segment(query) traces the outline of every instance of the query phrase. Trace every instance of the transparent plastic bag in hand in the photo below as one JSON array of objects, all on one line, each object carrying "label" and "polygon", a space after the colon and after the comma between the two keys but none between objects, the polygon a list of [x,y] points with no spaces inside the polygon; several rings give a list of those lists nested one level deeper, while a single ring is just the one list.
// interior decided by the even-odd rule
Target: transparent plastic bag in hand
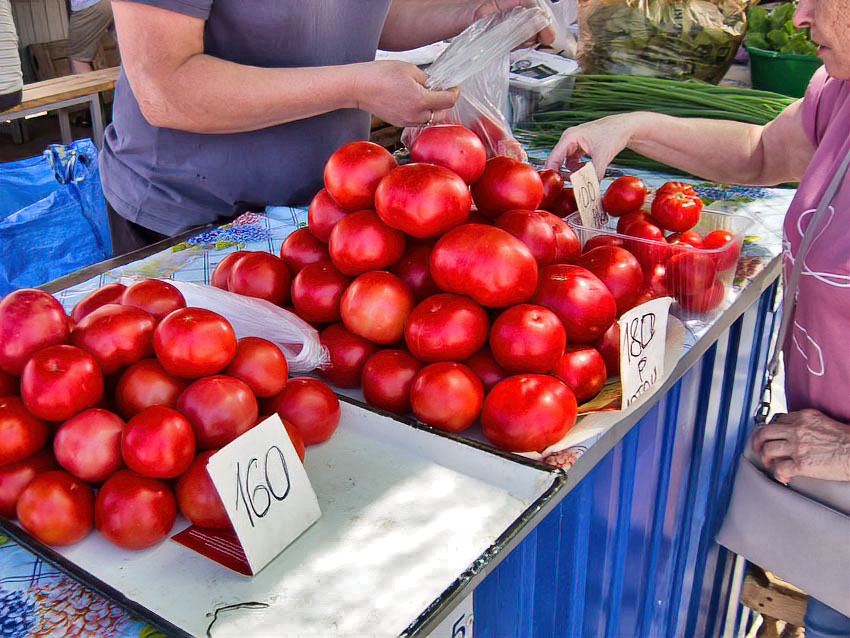
[{"label": "transparent plastic bag in hand", "polygon": [[297,315],[265,300],[240,295],[209,286],[174,280],[166,280],[184,295],[187,306],[204,308],[217,313],[226,318],[233,328],[237,338],[248,336],[262,337],[278,345],[286,358],[290,373],[300,373],[324,367],[329,363],[329,355],[321,342],[317,331]]}]

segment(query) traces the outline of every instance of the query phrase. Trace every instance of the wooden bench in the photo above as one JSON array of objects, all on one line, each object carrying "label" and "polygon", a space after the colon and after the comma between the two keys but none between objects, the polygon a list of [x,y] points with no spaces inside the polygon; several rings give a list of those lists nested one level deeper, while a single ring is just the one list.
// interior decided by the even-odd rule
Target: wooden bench
[{"label": "wooden bench", "polygon": [[58,111],[61,139],[64,144],[69,144],[72,140],[68,109],[73,106],[88,103],[91,115],[93,141],[99,149],[103,141],[104,125],[103,111],[101,107],[100,94],[114,88],[120,66],[80,74],[63,76],[25,85],[22,92],[22,103],[16,107],[0,114],[0,121],[12,121],[46,111]]}]

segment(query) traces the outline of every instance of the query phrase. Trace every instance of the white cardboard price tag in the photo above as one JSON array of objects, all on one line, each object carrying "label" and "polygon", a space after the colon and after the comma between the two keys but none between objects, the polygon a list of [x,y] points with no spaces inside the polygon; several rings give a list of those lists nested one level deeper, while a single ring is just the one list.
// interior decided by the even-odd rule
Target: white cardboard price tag
[{"label": "white cardboard price tag", "polygon": [[620,328],[620,373],[622,392],[622,409],[625,409],[632,403],[648,392],[663,378],[667,327],[670,306],[673,300],[669,297],[660,297],[635,307],[623,314],[618,321]]},{"label": "white cardboard price tag", "polygon": [[278,415],[273,415],[243,434],[210,457],[207,470],[222,500],[252,573],[256,574],[321,516],[319,505],[305,470]]},{"label": "white cardboard price tag", "polygon": [[600,185],[592,162],[588,161],[581,168],[570,175],[570,180],[572,184],[576,202],[583,226],[592,228],[602,228],[607,223],[607,216],[602,207]]}]

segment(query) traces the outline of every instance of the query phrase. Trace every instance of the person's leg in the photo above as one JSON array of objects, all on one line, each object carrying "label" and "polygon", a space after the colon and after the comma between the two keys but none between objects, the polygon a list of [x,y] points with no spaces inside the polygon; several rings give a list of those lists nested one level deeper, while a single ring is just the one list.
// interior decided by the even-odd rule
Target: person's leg
[{"label": "person's leg", "polygon": [[107,202],[106,205],[112,245],[112,256],[114,257],[128,253],[150,245],[167,238],[167,236],[141,226],[122,217]]},{"label": "person's leg", "polygon": [[72,12],[69,21],[68,44],[67,54],[70,61],[72,73],[81,73],[93,70],[92,62],[97,52],[101,37],[114,23],[110,0],[101,0],[95,4],[80,10]]},{"label": "person's leg", "polygon": [[74,59],[70,59],[70,69],[72,74],[80,74],[92,71],[93,69],[92,63],[90,61],[86,61]]},{"label": "person's leg", "polygon": [[805,638],[850,638],[850,618],[815,599],[810,596],[805,616]]}]

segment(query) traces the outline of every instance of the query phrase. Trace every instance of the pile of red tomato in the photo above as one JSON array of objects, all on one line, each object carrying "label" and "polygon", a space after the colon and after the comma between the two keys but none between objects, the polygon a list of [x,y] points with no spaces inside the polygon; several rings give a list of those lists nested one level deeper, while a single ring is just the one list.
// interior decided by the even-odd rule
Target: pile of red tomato
[{"label": "pile of red tomato", "polygon": [[[48,545],[68,545],[83,539],[94,527],[109,541],[125,549],[142,549],[163,540],[174,525],[178,509],[191,523],[210,528],[231,528],[225,510],[205,469],[209,456],[269,415],[277,411],[302,461],[305,446],[329,439],[339,421],[339,400],[326,383],[306,376],[288,379],[288,366],[279,346],[257,336],[237,339],[227,319],[207,309],[188,307],[177,288],[161,280],[143,280],[126,287],[118,283],[106,285],[79,301],[69,317],[53,296],[34,289],[17,290],[0,301],[0,516],[17,519],[23,528]],[[265,281],[253,275],[253,258],[234,270],[233,285],[240,286],[243,279],[256,286]]]}]

